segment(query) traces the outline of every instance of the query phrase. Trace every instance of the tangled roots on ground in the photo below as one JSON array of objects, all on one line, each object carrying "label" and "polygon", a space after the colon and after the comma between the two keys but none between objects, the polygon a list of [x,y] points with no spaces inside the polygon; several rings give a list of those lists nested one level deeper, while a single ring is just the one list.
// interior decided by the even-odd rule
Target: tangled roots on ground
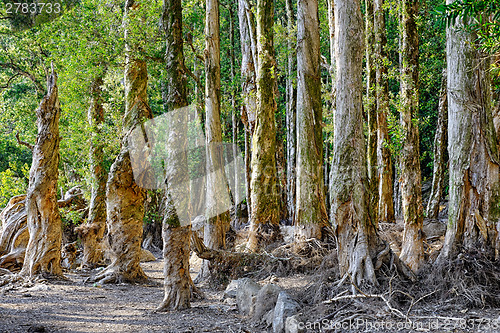
[{"label": "tangled roots on ground", "polygon": [[476,250],[470,250],[465,252],[461,252],[456,258],[440,266],[429,266],[422,270],[420,274],[422,281],[421,285],[423,289],[419,292],[424,293],[431,291],[435,291],[435,297],[440,297],[442,301],[453,301],[451,303],[468,308],[500,307],[500,260],[492,261],[488,256],[481,252]]}]

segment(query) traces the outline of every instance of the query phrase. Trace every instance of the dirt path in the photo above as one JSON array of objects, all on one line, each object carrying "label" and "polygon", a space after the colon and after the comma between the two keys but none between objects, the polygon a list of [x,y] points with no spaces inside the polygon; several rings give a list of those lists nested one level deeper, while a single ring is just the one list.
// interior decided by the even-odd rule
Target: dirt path
[{"label": "dirt path", "polygon": [[179,312],[161,313],[157,314],[152,312],[163,298],[162,279],[163,262],[159,260],[155,262],[141,264],[153,283],[149,285],[106,285],[102,287],[82,283],[86,277],[72,272],[65,275],[70,280],[37,284],[29,288],[14,289],[0,294],[0,332],[135,332],[225,332],[262,332],[251,327],[242,316],[238,314],[236,307],[220,301],[222,294],[202,289],[206,297],[202,300],[193,300],[191,309]]}]

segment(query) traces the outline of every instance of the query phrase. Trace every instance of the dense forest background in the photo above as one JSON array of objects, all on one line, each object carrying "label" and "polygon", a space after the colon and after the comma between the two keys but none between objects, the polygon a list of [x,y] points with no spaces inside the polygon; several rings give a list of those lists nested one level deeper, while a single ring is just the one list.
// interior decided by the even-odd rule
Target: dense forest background
[{"label": "dense forest background", "polygon": [[[45,91],[45,77],[52,61],[58,70],[62,110],[61,125],[61,157],[59,187],[63,192],[76,185],[81,185],[90,200],[89,134],[90,130],[87,120],[91,81],[98,72],[104,72],[103,99],[105,118],[99,139],[104,143],[106,164],[109,169],[119,149],[119,136],[122,116],[124,112],[123,87],[122,79],[124,58],[123,27],[123,3],[83,1],[78,7],[53,21],[24,30],[15,32],[4,24],[1,37],[2,89],[1,99],[0,176],[0,207],[5,207],[11,196],[26,192],[31,155],[29,149],[16,143],[16,133],[20,134],[23,141],[34,142],[36,135],[36,116],[34,111]],[[419,119],[422,178],[424,183],[432,179],[433,147],[443,69],[445,65],[445,26],[434,11],[441,1],[423,1],[419,9],[420,71]],[[236,70],[233,80],[231,76],[231,61],[234,56],[236,69],[240,68],[241,52],[236,1],[223,1],[220,7],[221,29],[221,118],[224,142],[232,142],[232,113],[239,115],[240,93],[241,72]],[[148,63],[148,98],[155,117],[166,112],[162,95],[164,91],[163,55],[165,48],[158,22],[162,4],[159,0],[141,5],[142,17],[132,34],[141,42],[139,55]],[[205,1],[184,1],[183,5],[186,66],[194,77],[188,79],[189,102],[203,107],[204,65],[203,60]],[[398,1],[388,1],[385,5],[387,10],[388,72],[391,112],[389,116],[390,146],[393,159],[397,158],[400,146],[399,111],[399,58]],[[286,93],[288,40],[296,37],[288,35],[286,6],[285,1],[277,1],[275,9],[275,46],[277,63],[276,74],[278,86],[276,121],[278,142],[286,147]],[[327,1],[320,1],[319,9],[322,63],[321,71],[324,131],[324,150],[332,150],[332,89]],[[244,128],[238,116],[237,143],[244,152]],[[80,222],[75,217],[64,216],[66,223]],[[235,31],[233,45],[230,40],[231,28]],[[232,98],[236,99],[236,111],[232,105]],[[325,153],[327,159],[332,155]]]}]

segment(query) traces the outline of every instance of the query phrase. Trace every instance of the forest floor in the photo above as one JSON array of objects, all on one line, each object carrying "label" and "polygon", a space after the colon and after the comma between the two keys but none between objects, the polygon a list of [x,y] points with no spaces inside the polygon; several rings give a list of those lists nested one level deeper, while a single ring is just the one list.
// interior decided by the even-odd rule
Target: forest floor
[{"label": "forest floor", "polygon": [[[231,299],[224,301],[222,288],[200,287],[205,298],[193,300],[190,309],[177,312],[154,313],[154,309],[159,305],[163,297],[163,261],[159,260],[140,264],[150,279],[148,284],[97,285],[84,282],[88,275],[76,270],[65,273],[67,280],[40,281],[36,283],[1,287],[0,292],[0,332],[122,332],[173,332],[214,332],[235,333],[272,332],[272,329],[253,325],[249,319],[238,312],[235,302]],[[368,298],[342,299],[328,304],[323,300],[349,294],[350,288],[345,285],[343,289],[335,287],[337,278],[333,270],[298,272],[288,275],[269,278],[257,282],[263,285],[271,281],[285,290],[302,305],[301,325],[305,332],[494,332],[500,332],[500,312],[498,306],[469,307],[466,302],[456,302],[457,298],[445,301],[436,297],[437,293],[425,291],[422,299],[416,294],[411,301],[397,302],[397,296],[389,305],[381,298]],[[192,260],[191,274],[194,279],[199,268],[199,260]],[[404,286],[394,284],[394,290]],[[379,295],[389,295],[385,292],[378,291]],[[402,289],[403,293],[413,291]]]}]

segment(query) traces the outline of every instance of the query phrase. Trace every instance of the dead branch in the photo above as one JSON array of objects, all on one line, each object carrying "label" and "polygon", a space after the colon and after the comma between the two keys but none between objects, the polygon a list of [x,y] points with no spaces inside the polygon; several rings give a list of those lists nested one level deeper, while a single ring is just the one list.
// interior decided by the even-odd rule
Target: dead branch
[{"label": "dead branch", "polygon": [[19,145],[23,145],[30,149],[32,152],[34,148],[34,147],[35,146],[27,142],[20,140],[19,133],[20,132],[17,132],[15,138],[16,136],[17,141]]}]

